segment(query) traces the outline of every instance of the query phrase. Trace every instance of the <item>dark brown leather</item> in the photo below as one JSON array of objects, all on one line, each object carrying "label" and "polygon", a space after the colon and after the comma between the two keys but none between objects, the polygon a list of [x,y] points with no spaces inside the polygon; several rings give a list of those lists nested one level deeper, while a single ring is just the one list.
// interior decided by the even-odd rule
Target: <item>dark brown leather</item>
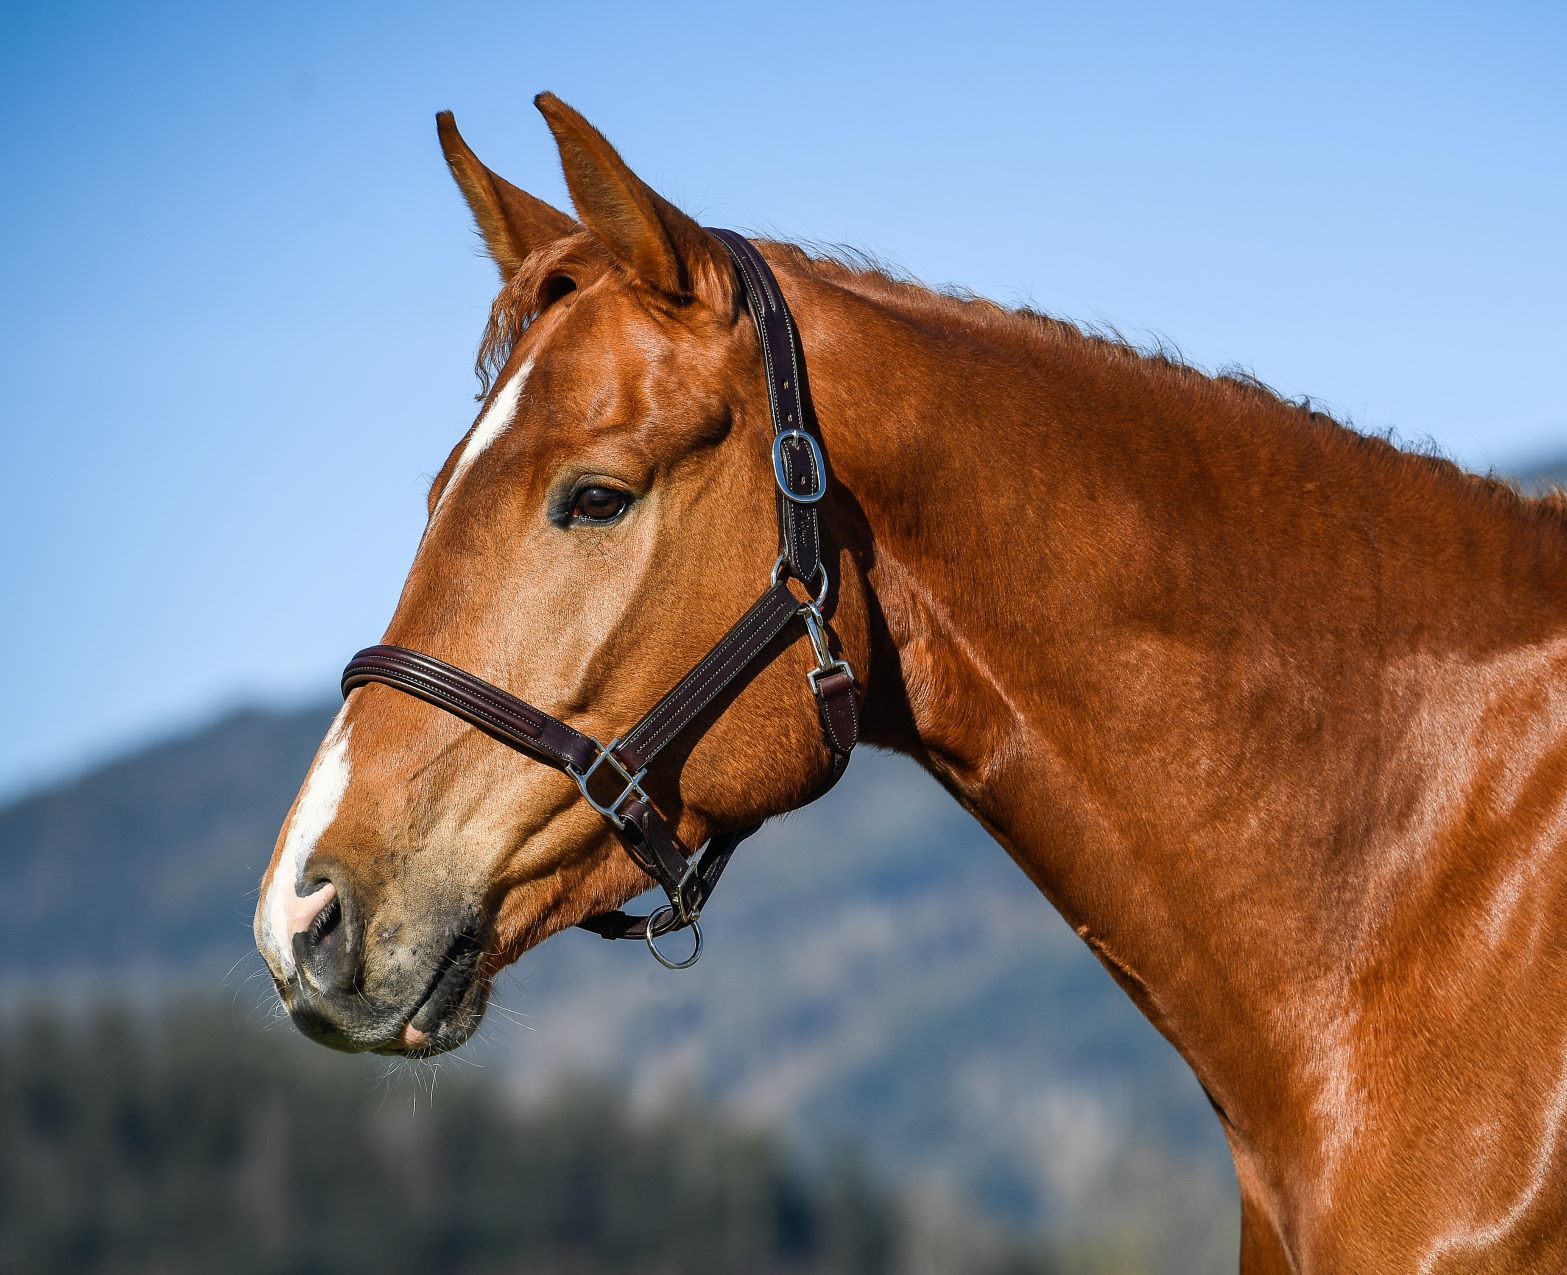
[{"label": "dark brown leather", "polygon": [[[685,927],[678,912],[671,907],[647,916],[632,915],[620,910],[605,912],[580,922],[579,926],[608,939],[645,939],[650,929],[655,937]],[[759,824],[747,828],[715,836],[709,841],[695,861],[699,883],[698,897],[705,903],[737,847],[758,830]]]},{"label": "dark brown leather", "polygon": [[359,651],[344,670],[340,687],[345,698],[355,687],[372,681],[386,683],[462,718],[504,742],[559,767],[571,766],[583,772],[600,752],[596,742],[534,706],[458,668],[425,654],[401,646],[379,645]]},{"label": "dark brown leather", "polygon": [[633,799],[622,807],[623,823],[616,829],[623,845],[649,876],[660,882],[673,883],[674,891],[671,901],[679,918],[699,916],[703,901],[700,879],[687,851],[660,816],[644,801]]},{"label": "dark brown leather", "polygon": [[830,672],[817,678],[812,686],[817,699],[824,735],[833,751],[847,756],[858,742],[859,728],[859,706],[852,673],[845,667]]},{"label": "dark brown leather", "polygon": [[685,678],[667,693],[614,749],[629,771],[641,770],[755,660],[797,614],[800,605],[786,585],[781,582],[769,589]]},{"label": "dark brown leather", "polygon": [[[651,803],[639,782],[653,759],[770,649],[791,621],[809,614],[819,665],[809,678],[832,767],[813,800],[835,784],[846,768],[859,734],[859,704],[852,672],[843,660],[830,657],[821,634],[826,623],[814,606],[802,605],[781,577],[776,580],[692,670],[654,705],[623,738],[606,746],[520,698],[435,657],[400,646],[379,644],[359,652],[343,671],[342,694],[373,681],[389,685],[455,715],[511,747],[573,776],[586,799],[603,813],[633,861],[663,888],[670,906],[639,918],[614,910],[580,924],[607,938],[649,938],[694,924],[735,849],[758,826],[717,834],[693,857]],[[774,275],[753,245],[732,231],[711,230],[731,254],[760,337],[774,429],[781,566],[812,591],[829,587],[815,501],[825,490],[827,475],[812,422],[807,421],[802,356],[789,312]]]},{"label": "dark brown leather", "polygon": [[[802,375],[803,361],[791,316],[773,272],[754,245],[734,231],[709,227],[707,231],[721,241],[735,262],[759,336],[775,436],[798,431],[817,437],[813,421],[808,418]],[[809,444],[799,439],[785,439],[780,445],[788,492],[781,488],[777,497],[781,551],[795,577],[806,583],[814,582],[822,562],[819,521],[815,502],[803,503],[797,497],[824,490],[828,476],[816,467],[816,456]]]}]

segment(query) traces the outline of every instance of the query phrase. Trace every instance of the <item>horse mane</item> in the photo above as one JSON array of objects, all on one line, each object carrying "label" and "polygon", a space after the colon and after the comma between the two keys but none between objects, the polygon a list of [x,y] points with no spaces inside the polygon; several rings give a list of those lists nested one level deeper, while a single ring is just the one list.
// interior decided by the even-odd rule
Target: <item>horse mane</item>
[{"label": "horse mane", "polygon": [[960,287],[933,287],[859,249],[847,246],[775,242],[767,244],[782,260],[866,297],[925,315],[934,313],[958,326],[990,337],[1067,347],[1082,356],[1123,365],[1154,381],[1174,381],[1199,394],[1214,395],[1308,428],[1323,429],[1380,467],[1417,466],[1442,482],[1474,496],[1484,504],[1530,520],[1543,519],[1567,531],[1567,487],[1547,482],[1531,493],[1519,481],[1492,471],[1482,474],[1467,470],[1441,453],[1433,442],[1410,444],[1391,429],[1382,434],[1363,431],[1325,411],[1308,396],[1287,398],[1243,366],[1228,365],[1212,373],[1189,360],[1175,344],[1161,337],[1139,345],[1112,326],[1079,323],[1031,306],[1009,307]]},{"label": "horse mane", "polygon": [[[1187,359],[1177,346],[1162,338],[1139,345],[1111,326],[1082,324],[1030,306],[1009,307],[960,287],[933,287],[859,249],[840,245],[761,241],[775,259],[874,301],[927,316],[934,313],[956,327],[993,339],[1063,346],[1080,356],[1120,364],[1154,381],[1173,381],[1200,395],[1215,395],[1290,424],[1328,431],[1336,440],[1381,468],[1417,466],[1444,484],[1500,511],[1567,530],[1567,487],[1552,483],[1531,494],[1516,480],[1494,473],[1472,473],[1440,453],[1433,442],[1410,446],[1393,431],[1369,434],[1324,411],[1308,397],[1287,398],[1243,366],[1228,365],[1212,373]],[[475,360],[483,398],[529,325],[549,306],[576,287],[576,281],[618,268],[611,257],[585,229],[534,251],[496,295]]]}]

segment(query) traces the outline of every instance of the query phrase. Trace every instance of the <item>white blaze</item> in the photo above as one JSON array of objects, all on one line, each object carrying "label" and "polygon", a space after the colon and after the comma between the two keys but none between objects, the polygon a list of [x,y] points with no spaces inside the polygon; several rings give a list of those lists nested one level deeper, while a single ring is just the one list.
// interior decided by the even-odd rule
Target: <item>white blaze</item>
[{"label": "white blaze", "polygon": [[[341,710],[317,755],[287,829],[265,902],[265,934],[286,977],[296,972],[291,943],[300,919],[319,911],[297,893],[301,870],[335,817],[352,773],[348,750],[350,727],[343,724]],[[436,513],[478,458],[511,424],[533,361],[529,360],[500,388],[473,429],[436,506]],[[307,898],[320,898],[320,907],[332,896],[320,893],[330,887],[323,886]]]},{"label": "white blaze", "polygon": [[474,428],[437,503],[436,514],[474,462],[490,444],[494,442],[513,420],[524,384],[533,366],[531,359],[524,363],[513,378],[502,385]]},{"label": "white blaze", "polygon": [[334,819],[352,774],[348,750],[351,727],[344,724],[341,709],[318,753],[289,824],[269,888],[265,911],[267,932],[286,977],[294,973],[291,916],[298,911],[298,880],[304,864]]}]

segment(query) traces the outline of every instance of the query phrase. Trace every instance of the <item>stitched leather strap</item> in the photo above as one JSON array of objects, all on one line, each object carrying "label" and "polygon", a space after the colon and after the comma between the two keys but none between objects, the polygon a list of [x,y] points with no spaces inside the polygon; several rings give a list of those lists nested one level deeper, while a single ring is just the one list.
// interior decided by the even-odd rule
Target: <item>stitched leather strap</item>
[{"label": "stitched leather strap", "polygon": [[770,588],[697,666],[661,699],[622,740],[615,750],[627,769],[634,772],[646,768],[658,753],[749,667],[796,616],[801,605],[782,582]]},{"label": "stitched leather strap", "polygon": [[822,561],[819,522],[816,504],[826,490],[827,473],[813,421],[809,419],[802,377],[803,363],[792,319],[772,270],[755,246],[734,231],[711,227],[706,230],[722,242],[734,260],[760,340],[775,438],[778,516],[780,525],[780,551],[794,576],[803,582],[814,582]]},{"label": "stitched leather strap", "polygon": [[[748,828],[716,836],[707,843],[695,861],[700,907],[710,896],[731,857],[740,844],[756,832],[761,825],[754,825]],[[635,915],[617,909],[591,917],[579,923],[579,927],[597,934],[606,939],[646,939],[654,915]],[[683,928],[683,924],[675,910],[658,914],[659,923],[651,927],[654,937]]]},{"label": "stitched leather strap", "polygon": [[834,770],[827,787],[836,782],[846,768],[859,736],[859,703],[853,675],[846,665],[813,679],[812,685],[824,738],[833,754]]},{"label": "stitched leather strap", "polygon": [[585,772],[600,750],[596,742],[540,709],[456,667],[430,656],[402,646],[378,645],[359,651],[344,669],[340,687],[345,698],[355,687],[371,682],[383,682],[456,715],[512,747],[562,769],[569,767]]},{"label": "stitched leather strap", "polygon": [[[345,697],[358,687],[375,681],[389,685],[463,719],[507,745],[573,776],[588,796],[602,745],[533,705],[447,662],[406,647],[383,644],[360,650],[345,668],[340,685]],[[756,828],[714,837],[695,859],[634,783],[611,773],[595,797],[629,856],[663,888],[672,906],[655,929],[655,936],[695,921],[736,846]],[[771,587],[681,682],[643,717],[627,738],[647,741],[642,753],[623,744],[612,751],[624,770],[638,776],[655,755],[755,661],[798,613],[799,605],[784,584]],[[582,924],[607,938],[643,938],[650,918],[610,912]],[[835,763],[833,781],[842,768]]]},{"label": "stitched leather strap", "polygon": [[[344,670],[342,688],[345,697],[357,687],[373,682],[384,683],[458,716],[509,746],[569,774],[588,792],[587,776],[602,751],[598,743],[536,707],[445,662],[402,646],[380,645],[360,651]],[[629,855],[666,890],[672,909],[662,930],[676,928],[699,916],[709,886],[695,865],[688,866],[688,852],[660,815],[641,797],[639,788],[626,801],[627,786],[611,777],[599,799],[614,813],[608,819]]]}]

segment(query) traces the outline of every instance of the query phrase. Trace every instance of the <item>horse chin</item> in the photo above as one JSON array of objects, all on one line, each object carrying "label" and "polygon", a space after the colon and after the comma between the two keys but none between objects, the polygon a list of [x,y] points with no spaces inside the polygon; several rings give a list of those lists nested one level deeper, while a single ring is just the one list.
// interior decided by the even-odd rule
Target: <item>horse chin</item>
[{"label": "horse chin", "polygon": [[369,1047],[371,1052],[391,1056],[428,1058],[457,1049],[472,1037],[482,1020],[489,998],[490,982],[488,978],[476,977],[470,981],[455,1001],[450,1001],[444,1011],[428,1012],[428,1003],[415,1012],[395,1039]]},{"label": "horse chin", "polygon": [[388,1056],[429,1057],[456,1049],[472,1037],[483,1017],[492,988],[492,973],[484,967],[479,940],[469,934],[459,935],[442,958],[406,996],[370,995],[359,989],[323,993],[297,979],[279,985],[279,994],[296,1027],[308,1038],[334,1049],[351,1053],[371,1052]]},{"label": "horse chin", "polygon": [[395,1039],[372,1046],[372,1052],[394,1056],[429,1057],[456,1049],[468,1041],[478,1028],[488,1003],[492,980],[476,963],[449,962],[404,1023]]}]

